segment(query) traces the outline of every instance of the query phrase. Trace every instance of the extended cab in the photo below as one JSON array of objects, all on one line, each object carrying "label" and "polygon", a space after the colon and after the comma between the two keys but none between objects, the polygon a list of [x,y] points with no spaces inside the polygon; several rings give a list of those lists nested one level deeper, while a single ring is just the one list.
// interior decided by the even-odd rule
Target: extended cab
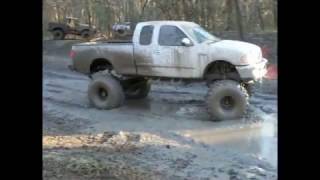
[{"label": "extended cab", "polygon": [[[108,109],[122,105],[124,97],[146,97],[151,85],[148,80],[153,78],[168,79],[197,80],[205,80],[210,86],[207,99],[209,113],[212,115],[212,119],[228,119],[238,117],[244,114],[246,107],[249,88],[249,84],[262,78],[266,72],[266,66],[267,60],[262,57],[261,49],[256,45],[245,42],[229,40],[223,40],[211,34],[193,22],[177,21],[152,21],[138,23],[135,27],[132,40],[126,41],[107,41],[82,43],[74,45],[70,54],[72,59],[71,69],[91,76],[105,72],[103,76],[94,76],[88,91],[90,100],[96,107]],[[112,94],[109,86],[117,86],[119,93]],[[114,95],[117,102],[109,104]],[[113,81],[117,81],[119,85],[115,85]],[[105,89],[104,94],[100,88]]]}]

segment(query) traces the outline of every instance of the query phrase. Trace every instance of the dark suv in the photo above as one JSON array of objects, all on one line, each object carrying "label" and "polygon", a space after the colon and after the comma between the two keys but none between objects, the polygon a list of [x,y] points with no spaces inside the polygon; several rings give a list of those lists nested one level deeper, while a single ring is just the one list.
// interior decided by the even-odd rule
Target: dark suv
[{"label": "dark suv", "polygon": [[83,24],[79,23],[79,19],[78,18],[68,17],[64,19],[65,20],[61,23],[55,22],[50,22],[48,25],[48,31],[50,31],[52,33],[55,40],[63,40],[67,34],[79,35],[80,36],[83,38],[88,39],[94,35],[95,33],[96,35],[96,29],[95,27],[91,27],[87,24]]}]

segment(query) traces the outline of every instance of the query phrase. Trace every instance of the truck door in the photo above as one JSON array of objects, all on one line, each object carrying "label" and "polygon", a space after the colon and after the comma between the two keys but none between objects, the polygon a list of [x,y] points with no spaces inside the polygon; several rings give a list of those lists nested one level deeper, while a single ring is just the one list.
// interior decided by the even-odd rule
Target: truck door
[{"label": "truck door", "polygon": [[146,25],[141,27],[139,40],[136,40],[134,48],[134,55],[135,61],[137,68],[137,74],[150,76],[171,77],[184,78],[189,77],[195,77],[194,67],[196,67],[194,63],[197,57],[196,52],[193,46],[185,46],[181,43],[183,38],[188,38],[184,32],[177,27],[173,25],[164,25],[160,26]]},{"label": "truck door", "polygon": [[196,60],[196,55],[197,53],[193,46],[186,46],[182,44],[182,39],[186,38],[190,40],[184,32],[176,26],[172,25],[162,25],[159,29],[156,50],[157,54],[156,52],[153,56],[153,60],[156,65],[155,69],[159,72],[161,76],[180,77],[193,77],[194,63]]},{"label": "truck door", "polygon": [[[140,35],[134,34],[135,39],[134,40],[134,60],[136,65],[137,73],[137,74],[151,76],[155,74],[152,71],[152,67],[153,61],[152,57],[153,47],[154,45],[152,40],[154,32],[154,26],[152,25],[145,25],[141,27],[137,25],[137,28],[135,31],[140,32]],[[139,38],[136,37],[139,36]]]}]

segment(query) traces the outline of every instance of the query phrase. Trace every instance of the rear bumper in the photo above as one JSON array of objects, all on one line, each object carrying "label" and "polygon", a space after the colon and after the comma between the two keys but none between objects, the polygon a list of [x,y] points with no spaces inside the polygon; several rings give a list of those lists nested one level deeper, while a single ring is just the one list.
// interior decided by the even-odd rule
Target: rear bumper
[{"label": "rear bumper", "polygon": [[268,61],[266,60],[268,59],[263,58],[263,59],[260,63],[247,65],[245,66],[236,66],[236,68],[241,78],[242,79],[246,81],[254,80],[255,81],[262,79],[266,74],[267,73],[267,69],[266,66]]}]

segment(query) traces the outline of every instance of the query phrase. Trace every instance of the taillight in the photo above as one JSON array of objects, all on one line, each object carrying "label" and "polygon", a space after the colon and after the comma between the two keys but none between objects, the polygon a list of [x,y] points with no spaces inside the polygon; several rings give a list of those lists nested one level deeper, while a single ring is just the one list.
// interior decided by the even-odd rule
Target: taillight
[{"label": "taillight", "polygon": [[75,51],[71,50],[69,54],[69,56],[72,60],[73,59],[75,55]]},{"label": "taillight", "polygon": [[277,79],[278,75],[278,70],[276,65],[272,64],[267,68],[267,72],[265,76],[266,79]]}]

